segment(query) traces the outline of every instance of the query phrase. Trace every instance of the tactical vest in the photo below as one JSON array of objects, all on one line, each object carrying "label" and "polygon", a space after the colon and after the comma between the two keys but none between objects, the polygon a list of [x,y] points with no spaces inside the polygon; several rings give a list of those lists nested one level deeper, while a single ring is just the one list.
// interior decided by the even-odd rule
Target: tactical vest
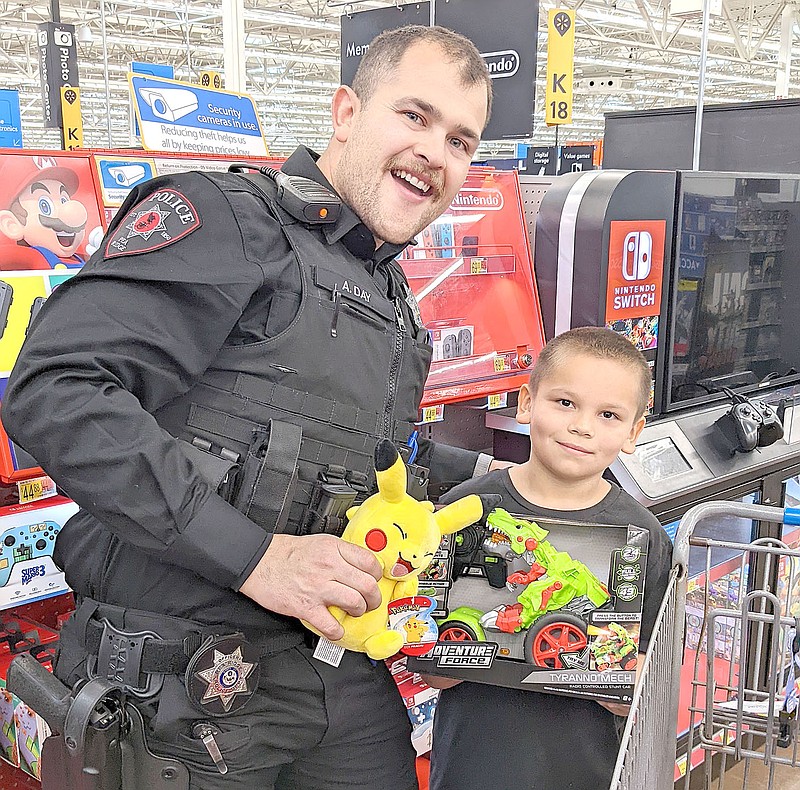
[{"label": "tactical vest", "polygon": [[374,488],[373,450],[379,438],[389,438],[404,452],[412,432],[432,355],[415,301],[398,263],[387,261],[389,289],[378,283],[365,268],[364,261],[352,255],[342,243],[328,244],[320,227],[300,224],[278,205],[273,182],[262,176],[243,179],[266,201],[296,256],[302,288],[300,309],[289,327],[277,336],[257,343],[223,347],[198,384],[153,415],[161,426],[179,439],[199,470],[232,504],[266,529],[297,534],[310,531],[340,532],[343,525],[320,498],[320,484],[328,484],[326,491],[354,490],[361,500]]}]

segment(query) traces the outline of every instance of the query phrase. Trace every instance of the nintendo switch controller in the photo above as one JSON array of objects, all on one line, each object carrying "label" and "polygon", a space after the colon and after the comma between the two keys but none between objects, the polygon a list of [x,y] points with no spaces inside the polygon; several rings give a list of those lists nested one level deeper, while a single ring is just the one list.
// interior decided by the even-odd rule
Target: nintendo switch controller
[{"label": "nintendo switch controller", "polygon": [[758,431],[758,447],[768,447],[783,437],[784,431],[781,415],[775,407],[763,401],[753,401],[753,404],[760,416],[761,420],[761,424]]},{"label": "nintendo switch controller", "polygon": [[0,539],[0,588],[7,584],[16,566],[22,564],[20,581],[24,586],[36,577],[46,575],[46,567],[32,562],[42,557],[52,557],[55,539],[61,528],[59,524],[50,520],[11,528],[5,531]]},{"label": "nintendo switch controller", "polygon": [[751,402],[740,402],[735,404],[714,423],[724,438],[732,456],[737,452],[745,453],[752,452],[758,446],[759,436],[759,429],[762,423],[761,415]]}]

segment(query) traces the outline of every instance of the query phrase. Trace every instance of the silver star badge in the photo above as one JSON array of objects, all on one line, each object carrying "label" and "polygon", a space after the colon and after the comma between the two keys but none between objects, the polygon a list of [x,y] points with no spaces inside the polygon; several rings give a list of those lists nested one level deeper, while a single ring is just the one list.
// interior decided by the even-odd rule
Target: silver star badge
[{"label": "silver star badge", "polygon": [[251,693],[246,682],[256,664],[246,662],[243,657],[241,647],[237,647],[232,653],[224,653],[215,649],[213,655],[213,662],[210,668],[196,672],[195,675],[200,678],[208,684],[200,702],[204,704],[218,697],[226,713],[230,710],[235,695]]}]

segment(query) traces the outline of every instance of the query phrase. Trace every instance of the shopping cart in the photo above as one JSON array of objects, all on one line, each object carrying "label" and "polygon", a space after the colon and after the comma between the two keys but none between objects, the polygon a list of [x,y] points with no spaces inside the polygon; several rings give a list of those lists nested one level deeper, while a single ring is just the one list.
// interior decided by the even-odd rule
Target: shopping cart
[{"label": "shopping cart", "polygon": [[[767,790],[774,787],[777,766],[800,766],[797,705],[800,673],[800,552],[773,538],[742,544],[691,537],[698,523],[711,518],[732,517],[800,525],[800,511],[726,501],[704,503],[689,510],[678,527],[673,554],[673,568],[652,635],[623,735],[610,789],[673,788],[681,664],[683,660],[689,545],[701,547],[706,550],[705,581],[693,671],[684,787],[688,789],[694,755],[702,753],[703,787],[724,789],[727,769],[735,760],[738,786],[746,789],[754,760],[765,766]],[[711,595],[711,552],[720,548],[737,553],[739,586],[728,588],[722,599]]]}]

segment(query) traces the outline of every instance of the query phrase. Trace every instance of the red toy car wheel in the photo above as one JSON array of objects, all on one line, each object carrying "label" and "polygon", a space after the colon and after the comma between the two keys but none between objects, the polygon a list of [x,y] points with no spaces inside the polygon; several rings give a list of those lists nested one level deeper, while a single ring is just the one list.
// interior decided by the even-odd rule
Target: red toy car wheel
[{"label": "red toy car wheel", "polygon": [[443,623],[439,631],[438,641],[445,641],[462,642],[467,641],[479,641],[477,635],[471,626],[461,621],[454,620]]},{"label": "red toy car wheel", "polygon": [[631,671],[635,669],[637,665],[637,658],[636,653],[632,655],[622,659],[621,666],[622,670],[627,671]]},{"label": "red toy car wheel", "polygon": [[586,647],[588,641],[586,625],[582,619],[569,613],[552,612],[538,619],[527,632],[524,643],[526,660],[533,665],[553,669],[564,668],[560,658],[563,652],[576,652]]}]

